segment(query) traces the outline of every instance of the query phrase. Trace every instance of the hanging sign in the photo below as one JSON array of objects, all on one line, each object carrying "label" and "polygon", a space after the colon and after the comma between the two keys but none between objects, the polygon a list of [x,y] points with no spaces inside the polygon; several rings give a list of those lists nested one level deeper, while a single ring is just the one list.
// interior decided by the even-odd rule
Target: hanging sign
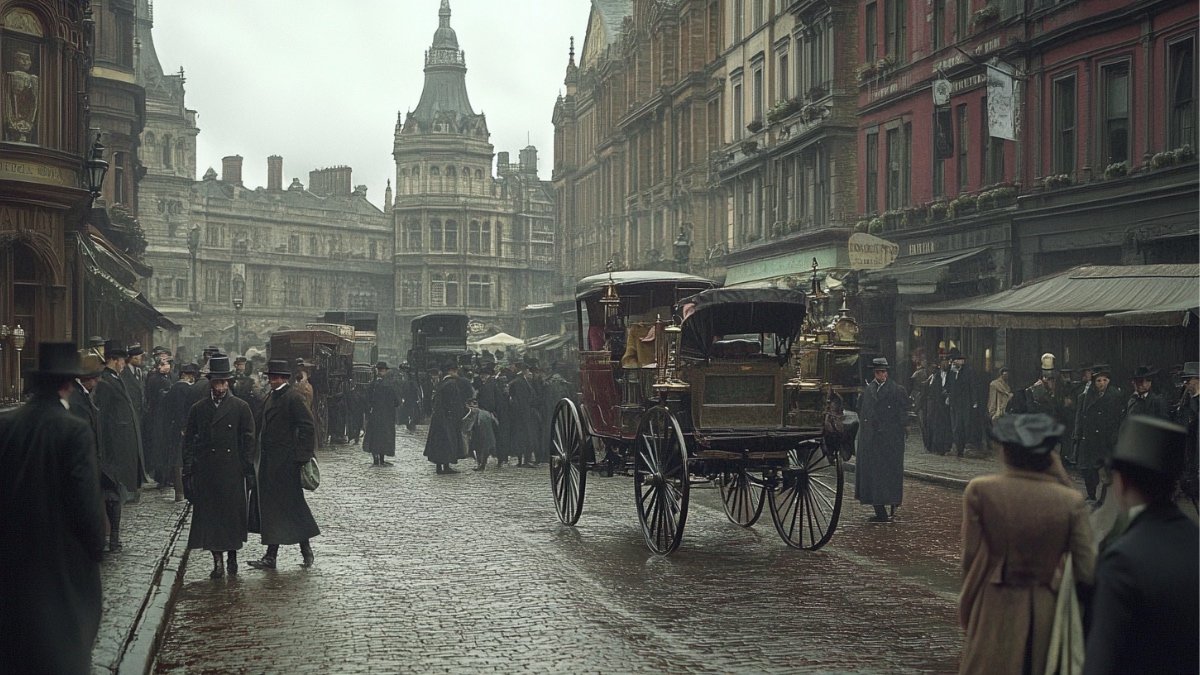
[{"label": "hanging sign", "polygon": [[1002,62],[987,64],[987,116],[990,136],[1015,141],[1015,97],[1013,71],[1012,67]]}]

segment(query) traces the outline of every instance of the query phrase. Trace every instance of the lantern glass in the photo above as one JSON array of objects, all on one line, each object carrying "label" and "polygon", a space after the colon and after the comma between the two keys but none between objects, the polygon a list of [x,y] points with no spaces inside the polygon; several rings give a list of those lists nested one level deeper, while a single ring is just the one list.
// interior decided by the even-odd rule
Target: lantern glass
[{"label": "lantern glass", "polygon": [[26,339],[26,332],[19,324],[12,332],[14,347],[17,351],[21,351],[25,345]]}]

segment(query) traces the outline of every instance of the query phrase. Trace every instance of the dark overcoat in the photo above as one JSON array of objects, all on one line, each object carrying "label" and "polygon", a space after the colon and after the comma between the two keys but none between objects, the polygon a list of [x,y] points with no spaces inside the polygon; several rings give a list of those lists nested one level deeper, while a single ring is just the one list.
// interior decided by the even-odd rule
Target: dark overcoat
[{"label": "dark overcoat", "polygon": [[1171,417],[1166,403],[1162,396],[1150,390],[1145,396],[1134,392],[1126,401],[1123,419],[1136,415],[1148,416],[1169,421]]},{"label": "dark overcoat", "polygon": [[494,416],[499,416],[501,404],[501,398],[503,395],[502,387],[495,377],[490,377],[485,380],[481,378],[477,386],[477,394],[476,396],[479,407],[489,412]]},{"label": "dark overcoat", "polygon": [[[942,382],[942,370],[934,369],[929,380],[926,395],[926,446],[931,452],[941,455],[946,454],[953,445],[954,441],[949,400],[949,390]],[[947,386],[950,382],[949,374],[947,375]]]},{"label": "dark overcoat", "polygon": [[466,411],[467,398],[464,394],[466,390],[460,385],[458,377],[447,376],[438,385],[433,394],[432,413],[424,454],[430,462],[441,464],[455,463],[466,455],[466,449],[463,445],[462,424]]},{"label": "dark overcoat", "polygon": [[182,466],[182,441],[190,409],[202,397],[206,395],[208,388],[201,383],[193,383],[180,379],[174,383],[165,396],[161,408],[164,429],[163,460],[162,468],[169,469]]},{"label": "dark overcoat", "polygon": [[21,407],[0,415],[0,540],[7,543],[0,547],[0,673],[59,673],[86,674],[91,672],[91,652],[101,618],[102,600],[99,563],[105,540],[106,525],[92,433],[87,424],[68,412],[57,395],[36,397]]},{"label": "dark overcoat", "polygon": [[980,388],[973,369],[964,363],[956,374],[952,367],[948,374],[947,384],[953,440],[962,450],[966,443],[977,442],[980,437],[980,429],[977,419],[979,412]]},{"label": "dark overcoat", "polygon": [[72,392],[68,400],[71,414],[88,424],[90,430],[92,434],[98,467],[101,487],[102,491],[120,494],[116,480],[113,476],[111,467],[107,467],[102,461],[104,454],[100,449],[102,440],[100,430],[103,423],[100,412],[89,393],[76,381],[72,387]]},{"label": "dark overcoat", "polygon": [[396,387],[392,382],[384,378],[378,377],[367,387],[366,397],[366,418],[365,433],[362,448],[365,452],[375,455],[396,456],[396,429],[397,409],[402,402]]},{"label": "dark overcoat", "polygon": [[318,535],[320,531],[306,501],[300,481],[300,469],[314,456],[316,439],[314,419],[300,393],[290,384],[284,384],[281,389],[271,391],[264,402],[262,427],[259,433],[259,461],[257,469],[257,496],[262,543],[268,545],[285,545],[296,544]]},{"label": "dark overcoat", "polygon": [[1192,396],[1185,392],[1182,398],[1176,405],[1173,415],[1174,421],[1187,428],[1187,439],[1185,447],[1185,460],[1184,473],[1180,483],[1181,488],[1184,494],[1195,502],[1200,488],[1200,446],[1200,403],[1200,397]]},{"label": "dark overcoat", "polygon": [[162,482],[165,477],[160,471],[166,466],[164,460],[167,456],[168,435],[163,410],[163,400],[173,384],[169,375],[163,375],[157,372],[152,372],[147,376],[145,384],[145,415],[142,423],[144,447],[144,456],[147,471]]},{"label": "dark overcoat", "polygon": [[1092,608],[1092,624],[1088,635],[1084,668],[1084,675],[1102,675],[1128,673],[1200,673],[1200,652],[1197,648],[1197,637],[1200,633],[1200,576],[1196,573],[1200,565],[1198,527],[1173,504],[1149,506],[1132,520],[1125,532],[1101,554],[1097,566]]},{"label": "dark overcoat", "polygon": [[[111,469],[113,476],[126,491],[134,492],[140,489],[144,472],[142,453],[142,442],[137,405],[118,373],[105,367],[93,393],[93,400],[101,412],[103,423],[100,427],[102,441],[100,449],[104,454],[101,459],[101,464]],[[140,402],[140,390],[135,394]]]},{"label": "dark overcoat", "polygon": [[538,453],[541,435],[539,423],[540,415],[537,405],[537,397],[535,388],[528,378],[518,374],[508,383],[509,395],[508,419],[502,422],[508,442],[507,452],[520,458]]},{"label": "dark overcoat", "polygon": [[228,393],[219,405],[215,405],[210,395],[195,403],[189,413],[184,437],[183,456],[183,472],[190,476],[191,487],[189,496],[192,506],[192,517],[187,548],[200,548],[213,551],[239,550],[247,539],[247,521],[248,507],[245,477],[254,477],[255,443],[255,428],[252,411],[247,403]]},{"label": "dark overcoat", "polygon": [[859,412],[861,423],[855,477],[856,497],[860,503],[872,505],[896,505],[902,503],[905,436],[905,428],[909,399],[903,387],[889,379],[880,386],[874,379],[863,390]]},{"label": "dark overcoat", "polygon": [[411,429],[422,420],[421,407],[422,391],[414,376],[410,375],[401,380],[399,392],[402,400],[399,419]]},{"label": "dark overcoat", "polygon": [[1079,415],[1080,424],[1075,430],[1079,438],[1077,464],[1081,468],[1092,468],[1102,466],[1106,460],[1110,458],[1115,447],[1118,432],[1122,417],[1124,400],[1122,393],[1115,386],[1109,385],[1103,394],[1094,388],[1088,394]]}]

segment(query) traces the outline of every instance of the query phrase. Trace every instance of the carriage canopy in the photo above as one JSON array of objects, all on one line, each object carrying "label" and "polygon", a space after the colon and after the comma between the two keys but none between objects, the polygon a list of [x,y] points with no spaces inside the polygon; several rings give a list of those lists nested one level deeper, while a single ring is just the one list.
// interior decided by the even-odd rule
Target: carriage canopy
[{"label": "carriage canopy", "polygon": [[676,312],[682,317],[681,350],[686,354],[709,359],[714,357],[725,338],[729,336],[753,334],[773,334],[775,355],[781,357],[787,354],[803,327],[806,313],[806,298],[800,290],[765,288],[715,288],[689,297],[679,302]]}]

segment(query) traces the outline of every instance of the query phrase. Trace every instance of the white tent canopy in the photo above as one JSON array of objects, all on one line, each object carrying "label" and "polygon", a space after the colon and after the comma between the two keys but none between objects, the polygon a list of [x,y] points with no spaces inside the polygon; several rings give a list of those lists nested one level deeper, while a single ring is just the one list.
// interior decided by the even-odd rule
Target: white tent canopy
[{"label": "white tent canopy", "polygon": [[484,349],[491,349],[502,348],[506,350],[513,348],[524,346],[524,341],[520,339],[503,332],[478,341],[469,343],[468,346],[474,351],[478,352]]}]

